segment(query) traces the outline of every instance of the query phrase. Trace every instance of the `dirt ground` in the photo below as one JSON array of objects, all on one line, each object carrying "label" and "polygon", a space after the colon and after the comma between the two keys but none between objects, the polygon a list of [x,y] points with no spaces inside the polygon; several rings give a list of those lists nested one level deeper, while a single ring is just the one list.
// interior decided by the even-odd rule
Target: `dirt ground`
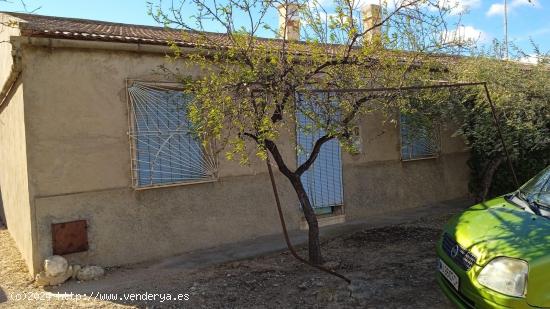
[{"label": "dirt ground", "polygon": [[[79,283],[74,281],[46,290],[34,287],[23,262],[7,230],[0,228],[0,307],[32,308],[83,307],[196,308],[452,308],[435,283],[436,260],[434,247],[442,225],[451,215],[424,217],[414,222],[381,228],[362,230],[323,242],[324,257],[333,264],[336,270],[352,279],[351,286],[339,279],[318,271],[298,262],[288,253],[277,253],[246,260],[210,266],[201,269],[151,268],[137,266],[109,269],[105,278],[97,281]],[[173,299],[178,297],[182,300],[169,300],[168,296]],[[300,253],[305,257],[305,252],[301,248]],[[58,293],[67,293],[62,298]]]}]

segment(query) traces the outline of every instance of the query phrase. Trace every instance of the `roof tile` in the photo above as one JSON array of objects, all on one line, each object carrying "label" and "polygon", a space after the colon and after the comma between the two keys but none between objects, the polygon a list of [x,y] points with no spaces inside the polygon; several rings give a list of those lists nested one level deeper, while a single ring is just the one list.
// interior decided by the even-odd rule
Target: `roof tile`
[{"label": "roof tile", "polygon": [[[139,25],[107,22],[103,21],[38,15],[32,14],[5,12],[0,12],[5,14],[22,20],[21,29],[22,35],[36,37],[48,37],[70,39],[78,39],[136,43],[157,44],[166,44],[171,41],[176,41],[179,45],[190,46],[197,46],[198,35],[191,32],[184,36],[181,30],[169,28]],[[217,33],[206,33],[210,40],[214,40],[219,44],[229,44],[229,39],[225,35]]]}]

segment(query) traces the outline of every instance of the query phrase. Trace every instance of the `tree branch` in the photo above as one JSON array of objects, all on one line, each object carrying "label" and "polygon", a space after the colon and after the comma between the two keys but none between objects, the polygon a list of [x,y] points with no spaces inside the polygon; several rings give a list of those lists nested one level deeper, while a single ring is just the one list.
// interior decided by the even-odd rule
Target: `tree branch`
[{"label": "tree branch", "polygon": [[308,170],[315,161],[318,156],[319,153],[322,145],[330,140],[334,138],[334,136],[324,135],[316,141],[316,142],[309,157],[308,158],[303,164],[299,166],[295,172],[296,176],[301,176],[304,172]]},{"label": "tree branch", "polygon": [[264,139],[263,141],[257,136],[251,133],[245,132],[244,131],[243,135],[247,136],[254,140],[257,144],[265,146],[269,150],[278,166],[280,172],[288,178],[291,179],[297,175],[290,170],[286,164],[276,144],[272,141],[268,139]]}]

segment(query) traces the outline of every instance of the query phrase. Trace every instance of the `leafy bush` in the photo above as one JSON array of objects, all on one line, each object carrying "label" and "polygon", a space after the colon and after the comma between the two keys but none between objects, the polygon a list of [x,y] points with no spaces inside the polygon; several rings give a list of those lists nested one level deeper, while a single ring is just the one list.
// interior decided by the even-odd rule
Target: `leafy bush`
[{"label": "leafy bush", "polygon": [[[544,61],[534,65],[529,65],[515,61],[502,61],[482,55],[460,61],[460,65],[453,68],[453,73],[458,80],[469,80],[486,81],[496,108],[503,135],[520,185],[525,182],[550,163],[550,68]],[[447,112],[461,125],[458,134],[464,136],[471,149],[471,157],[468,163],[471,169],[470,192],[480,200],[499,195],[517,189],[507,163],[505,153],[498,135],[491,110],[482,87],[473,91],[463,91],[458,100]]]}]

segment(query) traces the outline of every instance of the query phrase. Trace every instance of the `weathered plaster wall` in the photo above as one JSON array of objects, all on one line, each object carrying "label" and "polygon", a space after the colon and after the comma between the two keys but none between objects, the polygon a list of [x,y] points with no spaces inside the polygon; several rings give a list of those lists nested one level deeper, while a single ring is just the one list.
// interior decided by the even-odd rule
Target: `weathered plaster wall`
[{"label": "weathered plaster wall", "polygon": [[[279,232],[280,228],[264,163],[256,162],[247,168],[221,158],[219,182],[137,191],[131,189],[125,79],[163,80],[162,76],[151,73],[154,68],[166,62],[161,55],[107,51],[27,47],[25,53],[25,98],[29,145],[28,152],[30,183],[34,197],[38,227],[39,256],[44,257],[51,254],[50,224],[86,218],[89,222],[90,251],[71,255],[70,259],[84,263],[112,265],[141,261]],[[444,156],[438,159],[402,163],[399,158],[399,137],[397,128],[392,125],[381,126],[380,118],[374,116],[362,123],[363,153],[357,156],[344,155],[345,212],[349,219],[368,219],[368,215],[385,210],[417,206],[426,202],[449,199],[466,195],[466,188],[463,146],[460,141],[444,141]],[[278,176],[282,199],[291,230],[298,228],[301,216],[295,195],[285,180]],[[294,165],[294,137],[284,135],[284,156]],[[198,68],[188,64],[184,69],[191,74],[198,75]]]},{"label": "weathered plaster wall", "polygon": [[[2,196],[3,217],[10,233],[15,241],[31,272],[34,272],[33,249],[34,216],[32,211],[28,181],[26,133],[25,128],[25,119],[23,86],[19,80],[14,85],[0,109],[0,189]],[[11,71],[13,62],[12,53],[12,46],[9,42],[10,35],[17,35],[17,29],[4,26],[0,32],[0,47],[0,87],[7,81]],[[5,25],[8,21],[7,17],[0,14],[1,23]]]},{"label": "weathered plaster wall", "polygon": [[[46,236],[40,239],[40,252],[45,255],[52,251],[49,236],[49,223],[80,218],[89,220],[90,251],[71,255],[71,259],[104,265],[117,265],[136,262],[173,255],[179,253],[280,232],[279,220],[272,195],[269,179],[264,175],[222,178],[219,182],[141,191],[121,189],[43,198],[37,199],[38,215],[41,221],[39,234]],[[292,229],[297,228],[295,223],[299,220],[297,211],[288,211],[286,215]],[[289,195],[283,195],[282,202],[286,205],[297,205]],[[280,179],[281,189],[288,192],[290,188]]]},{"label": "weathered plaster wall", "polygon": [[27,164],[27,152],[25,130],[23,95],[23,86],[19,85],[8,103],[4,107],[0,114],[0,159],[0,184],[4,211],[7,227],[29,267],[31,272],[33,271],[33,241],[32,237],[33,227],[33,218],[30,201],[29,190]]},{"label": "weathered plaster wall", "polygon": [[[161,55],[64,49],[54,49],[27,47],[24,52],[26,59],[24,70],[28,78],[23,81],[29,89],[25,96],[28,121],[30,182],[33,189],[37,212],[39,253],[42,258],[52,253],[50,224],[87,218],[90,226],[89,231],[90,249],[88,253],[70,255],[71,259],[85,263],[92,262],[104,265],[115,265],[177,254],[182,252],[279,232],[280,227],[264,164],[256,163],[249,167],[243,167],[234,162],[221,161],[219,182],[136,191],[131,188],[126,92],[126,78],[149,80],[163,80],[162,76],[151,73],[157,66],[166,63]],[[285,205],[291,205],[286,215],[291,229],[297,227],[300,214],[293,194],[285,194],[282,198]],[[292,147],[286,147],[285,156],[293,158]],[[197,73],[195,66],[187,66],[189,73]],[[291,192],[286,184],[281,184],[282,191]]]},{"label": "weathered plaster wall", "polygon": [[360,125],[360,132],[362,139],[362,150],[360,154],[356,155],[343,154],[343,168],[345,207],[347,220],[364,219],[373,214],[392,210],[408,208],[467,196],[468,191],[467,187],[469,172],[466,162],[469,156],[464,142],[459,137],[452,137],[455,128],[446,126],[441,128],[441,154],[438,158],[409,161],[400,161],[400,135],[398,126],[389,122],[384,123],[381,115],[373,114],[364,118]]}]

